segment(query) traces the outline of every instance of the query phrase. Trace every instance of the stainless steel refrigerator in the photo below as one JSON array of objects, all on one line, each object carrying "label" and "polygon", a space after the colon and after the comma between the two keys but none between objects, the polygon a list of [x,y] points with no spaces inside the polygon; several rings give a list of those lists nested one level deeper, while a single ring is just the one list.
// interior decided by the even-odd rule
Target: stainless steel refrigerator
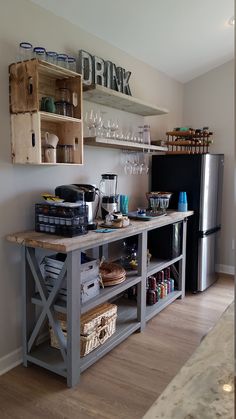
[{"label": "stainless steel refrigerator", "polygon": [[178,205],[178,197],[180,191],[186,191],[188,200],[188,209],[194,211],[194,216],[190,217],[188,221],[187,243],[186,266],[186,288],[194,292],[206,290],[216,279],[215,264],[216,246],[216,242],[221,226],[221,215],[222,193],[224,155],[220,154],[203,154],[201,155],[156,155],[152,157],[151,191],[168,191],[173,192],[170,202],[170,208],[176,209]]}]

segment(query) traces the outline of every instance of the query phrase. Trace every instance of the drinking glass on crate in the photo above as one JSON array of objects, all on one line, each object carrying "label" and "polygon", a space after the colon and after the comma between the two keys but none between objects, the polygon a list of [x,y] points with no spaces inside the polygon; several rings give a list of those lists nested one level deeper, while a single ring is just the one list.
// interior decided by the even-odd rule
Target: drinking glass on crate
[{"label": "drinking glass on crate", "polygon": [[46,61],[52,64],[57,65],[57,54],[58,56],[57,52],[53,51],[46,51]]},{"label": "drinking glass on crate", "polygon": [[64,68],[68,68],[68,55],[66,54],[58,54],[57,59],[57,64],[62,67]]},{"label": "drinking glass on crate", "polygon": [[29,60],[33,58],[33,47],[31,43],[27,42],[21,42],[19,45],[19,56],[17,57],[17,61],[22,61]]},{"label": "drinking glass on crate", "polygon": [[72,56],[68,56],[68,66],[69,70],[76,72],[76,59],[73,57]]},{"label": "drinking glass on crate", "polygon": [[46,51],[44,47],[36,47],[33,49],[34,57],[41,60],[46,60]]}]

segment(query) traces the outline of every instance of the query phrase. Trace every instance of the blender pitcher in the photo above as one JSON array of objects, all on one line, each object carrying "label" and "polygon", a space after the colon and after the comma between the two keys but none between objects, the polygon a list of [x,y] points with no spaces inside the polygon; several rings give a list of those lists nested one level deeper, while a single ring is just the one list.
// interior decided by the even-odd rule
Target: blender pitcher
[{"label": "blender pitcher", "polygon": [[116,212],[118,209],[118,205],[117,184],[117,175],[115,174],[102,174],[100,183],[99,187],[101,196],[101,208],[102,218],[105,219],[106,215],[110,213]]}]

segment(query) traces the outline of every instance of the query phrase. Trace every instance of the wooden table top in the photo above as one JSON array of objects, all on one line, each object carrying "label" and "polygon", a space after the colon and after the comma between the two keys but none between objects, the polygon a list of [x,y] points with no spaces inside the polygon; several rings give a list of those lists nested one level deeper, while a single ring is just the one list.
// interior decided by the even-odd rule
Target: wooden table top
[{"label": "wooden table top", "polygon": [[114,231],[107,233],[97,233],[94,231],[89,231],[88,234],[69,238],[32,231],[26,231],[9,234],[6,238],[9,242],[29,247],[49,249],[59,252],[66,253],[77,249],[82,250],[86,250],[86,249],[101,245],[140,233],[146,230],[150,230],[180,221],[181,221],[190,216],[193,215],[193,211],[181,212],[173,211],[169,210],[166,216],[161,217],[157,217],[149,221],[131,220],[131,225],[125,228],[114,229]]}]

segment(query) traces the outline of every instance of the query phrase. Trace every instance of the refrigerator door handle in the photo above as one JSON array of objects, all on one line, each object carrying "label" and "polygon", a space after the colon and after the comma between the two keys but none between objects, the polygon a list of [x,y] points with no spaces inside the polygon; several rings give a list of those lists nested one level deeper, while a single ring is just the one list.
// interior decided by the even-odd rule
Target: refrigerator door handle
[{"label": "refrigerator door handle", "polygon": [[200,231],[200,235],[199,233],[200,238],[202,238],[208,236],[217,232],[221,230],[221,225],[220,225],[218,226],[217,226],[213,228],[206,231]]}]

